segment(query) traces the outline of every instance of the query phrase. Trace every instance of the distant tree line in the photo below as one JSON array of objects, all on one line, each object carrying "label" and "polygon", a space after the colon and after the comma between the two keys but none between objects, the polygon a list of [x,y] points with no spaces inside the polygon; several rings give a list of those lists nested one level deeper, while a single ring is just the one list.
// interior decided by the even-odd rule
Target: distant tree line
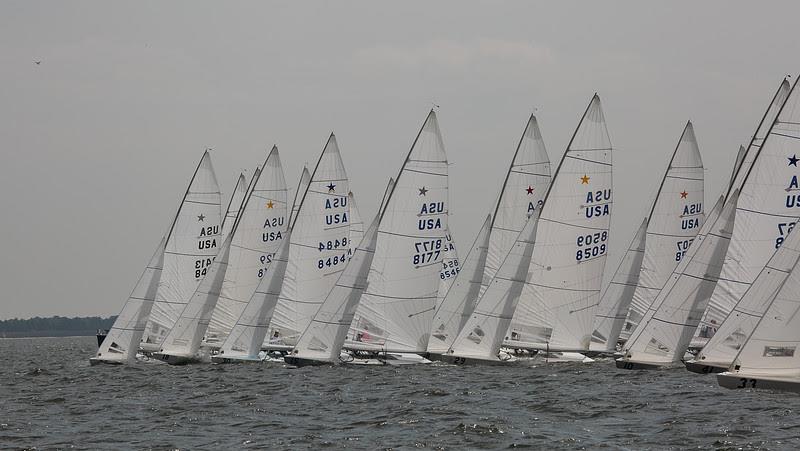
[{"label": "distant tree line", "polygon": [[50,336],[81,335],[94,335],[98,329],[110,329],[117,316],[102,318],[97,316],[91,317],[68,317],[54,316],[52,317],[35,317],[28,319],[16,319],[0,320],[0,337]]}]

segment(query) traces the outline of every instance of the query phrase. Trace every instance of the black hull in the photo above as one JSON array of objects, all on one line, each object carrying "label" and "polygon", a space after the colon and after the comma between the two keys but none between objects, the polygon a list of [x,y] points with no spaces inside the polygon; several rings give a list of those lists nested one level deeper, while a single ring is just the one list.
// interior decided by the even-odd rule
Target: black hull
[{"label": "black hull", "polygon": [[633,370],[651,370],[664,368],[664,366],[662,365],[653,364],[626,360],[620,359],[615,360],[615,364],[618,369]]},{"label": "black hull", "polygon": [[294,356],[286,355],[284,358],[284,362],[289,365],[297,367],[314,366],[326,366],[333,364],[330,362],[303,358]]},{"label": "black hull", "polygon": [[689,361],[684,362],[684,363],[688,371],[699,374],[716,374],[728,371],[727,367],[718,366]]}]

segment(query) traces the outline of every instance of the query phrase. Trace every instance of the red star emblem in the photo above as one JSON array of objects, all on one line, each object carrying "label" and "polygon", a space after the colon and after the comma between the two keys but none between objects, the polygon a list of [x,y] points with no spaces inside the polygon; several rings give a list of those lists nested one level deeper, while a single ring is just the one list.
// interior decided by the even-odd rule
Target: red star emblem
[{"label": "red star emblem", "polygon": [[683,199],[687,198],[688,194],[688,191],[687,193],[684,189],[684,191],[680,193],[681,198]]},{"label": "red star emblem", "polygon": [[528,186],[528,188],[526,190],[527,194],[529,195],[533,193],[534,190],[535,189],[530,186]]}]

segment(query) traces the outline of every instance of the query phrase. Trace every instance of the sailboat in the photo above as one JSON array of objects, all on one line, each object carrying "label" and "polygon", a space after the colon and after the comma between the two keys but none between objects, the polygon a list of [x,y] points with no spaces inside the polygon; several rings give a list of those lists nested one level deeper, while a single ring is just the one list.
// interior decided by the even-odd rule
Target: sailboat
[{"label": "sailboat", "polygon": [[456,289],[450,289],[437,307],[434,317],[432,336],[428,347],[429,359],[447,352],[471,314],[479,298],[485,291],[531,215],[540,207],[550,182],[550,163],[536,117],[530,115],[506,174],[493,214],[488,215],[464,263],[465,274],[455,281]]},{"label": "sailboat", "polygon": [[249,193],[241,208],[236,227],[236,232],[231,242],[230,263],[225,273],[220,295],[214,306],[212,315],[204,339],[204,345],[217,349],[225,340],[258,286],[268,263],[280,246],[286,232],[287,212],[287,187],[278,150],[274,145],[266,157],[262,167],[255,176]]},{"label": "sailboat", "polygon": [[550,162],[539,126],[537,118],[532,114],[527,122],[505,177],[492,217],[490,228],[489,248],[485,265],[480,296],[484,292],[510,250],[527,221],[536,209],[540,208],[551,182],[551,171]]},{"label": "sailboat", "polygon": [[438,308],[460,271],[460,264],[456,247],[448,226],[445,231],[442,263],[442,267],[439,274],[440,280],[439,289],[437,295],[436,307]]},{"label": "sailboat", "polygon": [[[800,361],[796,352],[800,341],[800,315],[796,315],[800,307],[800,272],[798,265],[800,233],[789,233],[784,244],[776,251],[767,270],[763,271],[752,285],[746,296],[749,300],[760,301],[747,304],[754,305],[764,302],[765,308],[758,308],[748,321],[755,323],[750,333],[745,336],[728,370],[717,375],[719,386],[732,389],[752,388],[796,392],[800,392]],[[797,124],[793,124],[794,131],[790,134],[800,140],[800,131]],[[738,314],[748,313],[741,309]]]},{"label": "sailboat", "polygon": [[331,134],[311,175],[310,182],[302,198],[296,216],[292,218],[292,230],[288,264],[281,292],[270,323],[270,347],[277,349],[291,349],[311,321],[335,283],[339,273],[345,268],[348,258],[350,227],[350,210],[348,201],[349,183],[335,135]]},{"label": "sailboat", "polygon": [[[725,261],[717,288],[714,292],[698,332],[701,338],[708,338],[707,343],[695,358],[686,363],[688,370],[702,373],[722,371],[730,366],[735,355],[743,344],[743,339],[752,331],[752,323],[734,312],[755,280],[777,248],[781,246],[797,219],[796,207],[800,204],[800,196],[796,195],[798,171],[796,154],[800,152],[800,146],[793,137],[796,133],[796,124],[800,119],[800,113],[797,108],[800,98],[800,92],[794,83],[788,97],[780,106],[777,114],[766,132],[762,132],[765,126],[761,124],[737,177],[741,190],[736,213],[736,221],[729,251]],[[771,116],[776,104],[780,102],[785,84],[783,82],[765,116],[765,122]],[[717,337],[718,328],[729,321],[722,333]],[[753,306],[742,305],[744,310],[750,310]]]},{"label": "sailboat", "polygon": [[342,272],[338,275],[338,279],[289,355],[284,358],[286,363],[296,366],[335,364],[340,362],[340,354],[359,301],[367,285],[367,279],[375,252],[379,220],[380,216],[376,216]]},{"label": "sailboat", "polygon": [[399,361],[425,362],[412,354],[426,353],[439,288],[448,219],[448,173],[447,160],[436,114],[431,110],[414,142],[395,181],[394,186],[382,208],[375,253],[368,279],[368,286],[358,306],[352,326],[354,330],[345,346],[350,349],[382,352],[389,359],[388,352]]},{"label": "sailboat", "polygon": [[604,291],[598,304],[590,346],[590,350],[602,353],[613,353],[616,349],[617,342],[627,315],[636,288],[639,282],[639,275],[644,257],[648,219],[646,216],[637,230],[613,276],[611,281]]},{"label": "sailboat", "polygon": [[213,169],[209,152],[205,151],[197,167],[182,201],[167,237],[165,244],[162,273],[158,283],[155,300],[147,322],[141,347],[143,351],[150,352],[159,350],[164,339],[174,325],[183,309],[208,271],[222,243],[221,236],[221,198],[218,184]]},{"label": "sailboat", "polygon": [[721,196],[708,218],[708,223],[703,226],[686,253],[641,320],[637,328],[623,347],[623,357],[616,360],[616,367],[624,369],[647,369],[679,365],[684,359],[684,355],[718,280],[725,254],[727,253],[733,228],[738,191],[735,191],[727,202]]},{"label": "sailboat", "polygon": [[588,350],[593,327],[594,314],[599,299],[604,267],[607,255],[612,202],[612,149],[599,96],[595,94],[588,106],[562,158],[541,208],[531,262],[522,295],[514,313],[506,346],[517,349],[542,350],[548,352],[578,352]]},{"label": "sailboat", "polygon": [[788,225],[797,218],[796,205],[800,205],[800,196],[795,197],[792,184],[797,172],[796,153],[800,152],[800,147],[785,135],[792,132],[793,123],[800,121],[800,111],[795,112],[795,107],[800,99],[800,92],[793,87],[790,94],[784,79],[761,122],[732,185],[733,189],[740,189],[739,204],[736,211],[736,223],[727,256],[723,264],[719,282],[712,296],[697,333],[701,343],[709,338],[733,309],[785,237]]},{"label": "sailboat", "polygon": [[109,363],[113,364],[128,363],[134,361],[153,303],[163,267],[164,250],[166,235],[161,240],[150,260],[117,318],[101,344],[95,357],[90,358],[90,364]]},{"label": "sailboat", "polygon": [[[668,279],[687,251],[704,222],[704,169],[693,126],[689,120],[683,131],[663,177],[650,212],[645,241],[645,250],[637,284],[620,339],[627,340],[655,299]],[[611,337],[615,345],[617,337]]]}]

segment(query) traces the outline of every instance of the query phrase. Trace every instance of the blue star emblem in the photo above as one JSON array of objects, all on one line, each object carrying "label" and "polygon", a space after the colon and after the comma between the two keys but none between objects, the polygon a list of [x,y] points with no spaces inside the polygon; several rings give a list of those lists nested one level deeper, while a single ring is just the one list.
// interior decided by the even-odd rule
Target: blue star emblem
[{"label": "blue star emblem", "polygon": [[426,196],[428,190],[424,185],[423,187],[418,189],[419,191],[419,195],[422,196]]},{"label": "blue star emblem", "polygon": [[800,160],[796,156],[796,154],[792,155],[794,156],[788,157],[789,162],[788,165],[797,167],[798,160],[799,162]]},{"label": "blue star emblem", "polygon": [[205,215],[201,214],[202,215],[197,216],[198,220],[198,222],[203,222],[205,218]]},{"label": "blue star emblem", "polygon": [[335,191],[335,187],[336,185],[331,182],[327,187],[330,193]]}]

